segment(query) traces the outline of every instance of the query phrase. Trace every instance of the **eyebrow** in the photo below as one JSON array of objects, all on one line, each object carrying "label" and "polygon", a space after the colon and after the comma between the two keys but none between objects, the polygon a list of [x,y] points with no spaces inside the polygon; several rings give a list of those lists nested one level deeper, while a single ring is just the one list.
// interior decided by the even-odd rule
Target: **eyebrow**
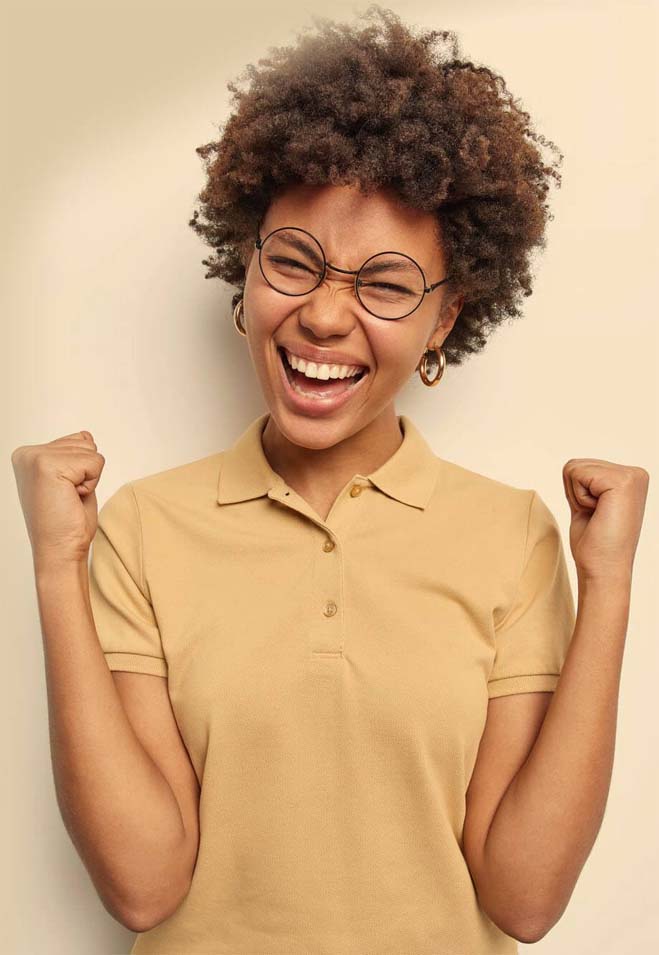
[{"label": "eyebrow", "polygon": [[324,264],[322,258],[320,258],[315,248],[304,240],[304,239],[295,235],[291,235],[284,232],[281,239],[303,253],[308,255],[314,263],[322,270]]},{"label": "eyebrow", "polygon": [[[420,275],[419,268],[414,262],[406,258],[405,261],[388,259],[364,267],[363,274],[376,275],[382,272],[394,269],[400,273]],[[324,264],[322,259],[318,255],[315,248],[301,237],[284,231],[281,236],[283,241],[310,257],[316,266],[322,269]],[[404,253],[392,253],[396,255],[404,256]],[[377,253],[381,256],[386,253]]]},{"label": "eyebrow", "polygon": [[[399,259],[399,260],[386,259],[381,261],[373,263],[365,267],[362,274],[376,274],[394,269],[399,272],[404,273],[413,273],[421,277],[419,269],[412,261]],[[404,253],[395,253],[402,256]]]}]

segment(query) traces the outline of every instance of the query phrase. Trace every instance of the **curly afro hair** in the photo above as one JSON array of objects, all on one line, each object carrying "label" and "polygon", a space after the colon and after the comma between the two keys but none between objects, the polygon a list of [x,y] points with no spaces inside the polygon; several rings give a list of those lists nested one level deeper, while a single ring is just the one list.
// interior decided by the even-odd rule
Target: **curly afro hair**
[{"label": "curly afro hair", "polygon": [[[260,221],[276,194],[291,184],[357,184],[367,195],[381,188],[390,188],[405,205],[437,214],[438,235],[451,279],[445,289],[465,295],[462,310],[443,346],[447,363],[456,364],[485,347],[487,333],[506,319],[521,317],[521,297],[532,295],[531,253],[534,247],[544,248],[546,222],[553,218],[545,202],[551,178],[560,187],[559,166],[564,157],[555,144],[532,130],[530,117],[507,89],[504,79],[490,69],[461,58],[456,33],[442,30],[413,31],[394,13],[373,3],[360,17],[366,24],[351,26],[315,16],[293,46],[269,48],[269,55],[250,65],[229,86],[234,110],[220,131],[220,138],[195,149],[205,162],[206,182],[189,224],[215,252],[201,263],[208,267],[206,278],[218,277],[238,288],[231,302],[235,306],[244,288],[246,263]],[[552,164],[545,164],[538,144],[550,147],[557,156]]]}]

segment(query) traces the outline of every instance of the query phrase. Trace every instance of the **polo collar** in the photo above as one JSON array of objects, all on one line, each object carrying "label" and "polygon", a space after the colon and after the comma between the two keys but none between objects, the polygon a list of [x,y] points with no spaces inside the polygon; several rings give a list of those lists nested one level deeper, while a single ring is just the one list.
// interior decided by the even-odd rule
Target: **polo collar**
[{"label": "polo collar", "polygon": [[[369,481],[387,495],[405,504],[423,509],[427,506],[434,490],[441,462],[424,437],[408,416],[401,414],[399,418],[403,434],[403,442],[388,460],[369,475],[354,475]],[[266,412],[255,419],[228,450],[222,454],[218,482],[217,501],[221,504],[235,503],[264,496],[274,488],[281,488],[285,483],[282,478],[270,465],[264,453],[261,437],[271,413]]]}]

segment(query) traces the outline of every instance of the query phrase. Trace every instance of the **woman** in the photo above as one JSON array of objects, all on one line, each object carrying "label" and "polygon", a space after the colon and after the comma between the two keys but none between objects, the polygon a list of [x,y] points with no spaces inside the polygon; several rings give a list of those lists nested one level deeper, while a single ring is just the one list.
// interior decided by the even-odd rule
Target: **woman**
[{"label": "woman", "polygon": [[572,459],[562,470],[572,517],[570,540],[579,578],[579,614],[575,611],[558,524],[536,491],[507,485],[437,457],[409,417],[396,415],[395,398],[415,370],[429,387],[485,344],[487,331],[519,313],[520,296],[531,294],[529,254],[544,242],[548,181],[561,178],[543,160],[528,118],[492,71],[461,59],[452,32],[414,34],[392,12],[370,7],[362,29],[319,21],[317,30],[252,67],[219,141],[200,148],[209,176],[190,225],[215,249],[207,273],[237,286],[233,318],[247,345],[269,411],[252,422],[230,449],[122,485],[97,513],[95,491],[104,461],[88,431],[17,449],[12,458],[32,543],[46,660],[56,786],[63,819],[108,911],[139,934],[131,952],[285,955],[496,955],[543,936],[562,914],[600,825],[611,769],[616,703],[632,565],[647,488],[647,471],[591,459]]}]

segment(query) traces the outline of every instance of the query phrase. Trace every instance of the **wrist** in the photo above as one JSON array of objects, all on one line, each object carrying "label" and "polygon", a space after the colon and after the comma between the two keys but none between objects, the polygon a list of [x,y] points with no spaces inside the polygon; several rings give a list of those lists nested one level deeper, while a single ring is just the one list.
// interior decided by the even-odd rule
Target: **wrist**
[{"label": "wrist", "polygon": [[38,586],[51,580],[60,580],[68,578],[78,578],[83,574],[88,574],[88,563],[87,558],[57,558],[50,555],[46,556],[34,555],[33,563],[35,579]]},{"label": "wrist", "polygon": [[598,592],[604,593],[626,591],[631,590],[632,576],[631,568],[630,570],[603,574],[588,574],[577,571],[577,576],[579,591]]}]

